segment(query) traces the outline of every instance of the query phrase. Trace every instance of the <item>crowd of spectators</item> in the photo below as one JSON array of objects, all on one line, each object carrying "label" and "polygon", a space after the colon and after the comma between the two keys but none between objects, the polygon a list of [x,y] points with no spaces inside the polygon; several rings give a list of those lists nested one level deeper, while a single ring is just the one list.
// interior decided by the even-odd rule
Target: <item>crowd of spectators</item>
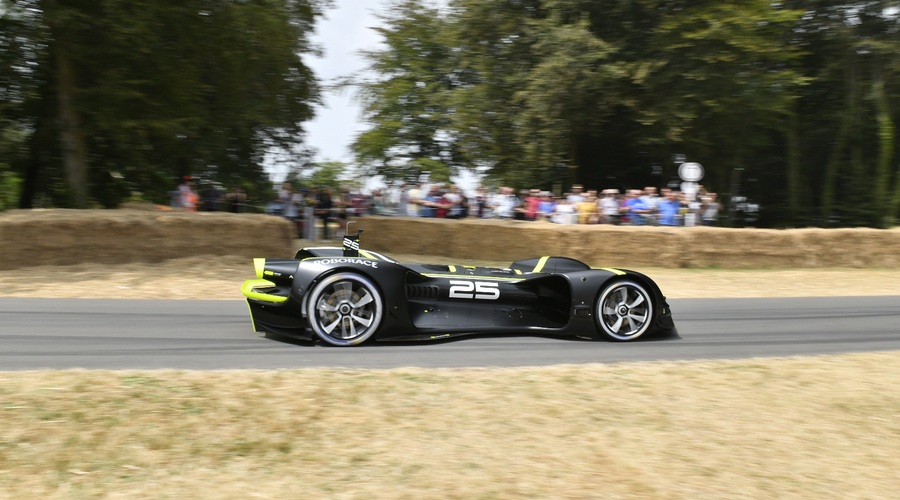
[{"label": "crowd of spectators", "polygon": [[446,188],[439,183],[408,190],[405,200],[399,199],[398,214],[407,216],[457,218],[468,217],[510,219],[530,221],[545,221],[562,224],[599,224],[681,226],[706,225],[713,226],[718,224],[720,208],[716,193],[708,192],[700,186],[696,193],[679,192],[670,188],[663,188],[661,194],[652,186],[641,189],[630,189],[621,194],[617,189],[586,190],[580,185],[573,185],[571,191],[558,195],[537,189],[520,190],[517,196],[513,188],[503,187],[492,193],[479,187],[473,197],[468,197],[455,185]]},{"label": "crowd of spectators", "polygon": [[[265,213],[284,217],[295,223],[299,236],[312,239],[340,237],[347,219],[371,214],[395,216],[457,219],[470,218],[540,221],[561,224],[591,224],[685,226],[701,225],[714,226],[718,224],[720,207],[717,195],[698,186],[697,192],[680,192],[667,187],[658,192],[656,187],[650,186],[640,189],[629,189],[622,193],[617,189],[585,190],[582,185],[574,184],[570,191],[556,195],[548,191],[537,189],[524,189],[516,193],[512,187],[500,187],[495,190],[479,187],[468,195],[456,184],[429,183],[408,187],[402,184],[390,189],[374,189],[368,194],[359,189],[320,187],[296,190],[290,182],[284,182],[278,190],[276,199],[265,207]],[[207,185],[198,192],[194,191],[192,179],[187,178],[173,195],[173,202],[188,210],[242,212],[247,205],[247,195],[238,187],[224,191],[214,185]]]},{"label": "crowd of spectators", "polygon": [[[336,223],[338,237],[349,215],[356,217],[371,214],[395,216],[456,219],[471,218],[540,221],[562,224],[593,224],[683,226],[703,225],[714,226],[718,224],[720,208],[716,193],[707,192],[701,185],[696,193],[686,193],[664,187],[660,194],[653,185],[642,189],[629,189],[624,194],[615,189],[585,191],[581,185],[573,185],[571,191],[558,195],[537,189],[521,190],[517,195],[512,187],[501,187],[492,192],[483,187],[477,188],[473,194],[467,194],[455,184],[430,183],[409,187],[402,185],[390,190],[375,189],[369,194],[345,188],[335,192],[329,188],[305,190],[295,194],[289,183],[284,183],[270,213],[278,213],[298,223],[299,232],[315,239],[308,230],[323,227],[323,238],[328,239],[329,223]],[[311,221],[314,216],[317,224],[304,224],[305,219]]]},{"label": "crowd of spectators", "polygon": [[221,188],[218,184],[211,182],[204,183],[199,191],[196,189],[194,179],[189,176],[185,176],[177,189],[170,192],[170,206],[191,212],[202,211],[226,211],[236,213],[244,213],[247,208],[247,194],[241,186],[235,186],[226,191]]}]

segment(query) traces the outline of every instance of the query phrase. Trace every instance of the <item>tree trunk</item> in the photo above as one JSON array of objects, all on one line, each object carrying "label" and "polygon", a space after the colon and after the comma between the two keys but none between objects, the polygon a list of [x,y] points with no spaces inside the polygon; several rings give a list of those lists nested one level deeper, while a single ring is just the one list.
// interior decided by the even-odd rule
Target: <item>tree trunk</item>
[{"label": "tree trunk", "polygon": [[801,206],[802,195],[801,190],[805,189],[806,184],[802,179],[800,146],[798,118],[796,114],[792,114],[788,121],[787,140],[787,145],[788,149],[787,153],[788,165],[787,179],[789,224],[795,227],[800,222],[801,216],[801,212],[806,212]]},{"label": "tree trunk", "polygon": [[891,117],[889,104],[884,87],[884,77],[880,67],[876,72],[873,84],[873,94],[877,115],[879,146],[875,188],[875,208],[877,212],[877,223],[885,227],[893,224],[894,214],[894,207],[889,194],[889,186],[892,172],[890,167],[894,154],[894,139],[895,127]]},{"label": "tree trunk", "polygon": [[86,150],[84,133],[81,127],[80,115],[74,103],[76,87],[74,68],[64,48],[58,46],[56,51],[57,61],[59,114],[60,130],[63,155],[63,163],[72,197],[73,204],[77,208],[85,208],[87,203],[87,181]]},{"label": "tree trunk", "polygon": [[76,101],[77,83],[74,65],[65,45],[65,38],[60,25],[52,20],[58,8],[56,0],[45,0],[44,5],[48,18],[48,24],[53,35],[54,56],[56,60],[56,75],[59,122],[63,161],[73,205],[77,208],[85,208],[87,204],[87,157],[84,133]]},{"label": "tree trunk", "polygon": [[835,182],[837,171],[844,153],[854,119],[853,107],[856,96],[856,76],[851,62],[847,64],[846,77],[847,90],[845,110],[843,114],[839,131],[825,170],[822,193],[822,226],[829,227],[834,203]]}]

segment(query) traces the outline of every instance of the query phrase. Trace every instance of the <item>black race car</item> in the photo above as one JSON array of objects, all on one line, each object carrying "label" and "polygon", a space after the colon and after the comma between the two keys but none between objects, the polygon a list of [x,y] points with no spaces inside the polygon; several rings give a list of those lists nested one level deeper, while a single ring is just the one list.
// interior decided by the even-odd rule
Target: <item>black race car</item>
[{"label": "black race car", "polygon": [[460,265],[400,263],[380,253],[359,249],[360,231],[343,239],[343,247],[303,247],[293,259],[254,259],[257,279],[246,281],[241,289],[248,302],[254,331],[310,341],[318,339],[335,346],[354,346],[369,340],[434,340],[469,334],[500,333],[533,333],[583,337],[630,342],[656,332],[668,332],[674,328],[670,309],[658,286],[648,277],[637,272],[610,268],[593,269],[576,259],[548,256],[513,262],[507,269]]}]

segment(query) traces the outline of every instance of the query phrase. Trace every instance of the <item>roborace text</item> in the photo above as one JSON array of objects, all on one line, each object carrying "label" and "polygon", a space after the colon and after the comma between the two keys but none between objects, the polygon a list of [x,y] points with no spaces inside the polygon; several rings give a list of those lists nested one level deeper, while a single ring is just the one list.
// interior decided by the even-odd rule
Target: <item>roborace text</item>
[{"label": "roborace text", "polygon": [[377,262],[369,260],[354,258],[329,258],[325,259],[317,259],[313,262],[324,265],[339,264],[358,264],[367,266],[373,268],[377,268]]}]

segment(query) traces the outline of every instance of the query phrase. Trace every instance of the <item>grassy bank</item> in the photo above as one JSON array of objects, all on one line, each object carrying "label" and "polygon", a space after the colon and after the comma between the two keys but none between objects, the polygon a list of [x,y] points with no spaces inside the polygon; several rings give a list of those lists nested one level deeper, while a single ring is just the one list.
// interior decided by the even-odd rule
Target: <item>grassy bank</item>
[{"label": "grassy bank", "polygon": [[151,372],[98,371],[0,372],[0,498],[510,498],[888,498],[896,495],[900,474],[900,352],[875,354],[759,360],[621,364],[512,369],[350,371],[346,370]]}]

